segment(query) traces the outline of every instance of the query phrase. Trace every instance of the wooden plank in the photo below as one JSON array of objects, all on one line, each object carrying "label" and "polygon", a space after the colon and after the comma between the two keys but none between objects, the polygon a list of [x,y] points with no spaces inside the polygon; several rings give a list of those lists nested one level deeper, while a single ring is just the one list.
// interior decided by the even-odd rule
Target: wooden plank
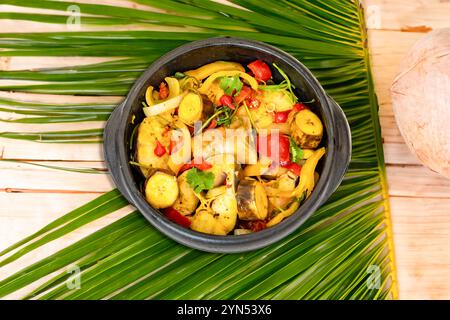
[{"label": "wooden plank", "polygon": [[374,80],[376,85],[375,87],[380,106],[380,115],[384,116],[388,116],[392,115],[391,98],[389,89],[395,77],[399,70],[399,66],[402,59],[417,40],[424,36],[422,33],[409,33],[396,31],[374,30],[369,30],[368,34]]},{"label": "wooden plank", "polygon": [[368,27],[372,29],[404,30],[413,29],[410,27],[422,27],[415,30],[425,30],[429,28],[433,29],[447,27],[449,26],[450,8],[450,2],[447,0],[398,0],[394,1],[390,0],[364,0],[366,11],[366,18],[368,21]]},{"label": "wooden plank", "polygon": [[[10,99],[28,102],[50,103],[59,104],[57,103],[65,104],[92,103],[118,104],[122,101],[124,97],[120,96],[83,96],[67,95],[45,94],[28,93],[9,91],[0,91],[0,98]],[[29,68],[28,64],[24,66],[20,65],[17,65],[17,69]],[[40,61],[39,56],[36,60]],[[71,59],[65,58],[70,61]]]},{"label": "wooden plank", "polygon": [[390,200],[394,233],[395,251],[396,255],[400,297],[404,299],[450,299],[450,221],[449,217],[450,209],[450,199],[410,198],[392,196]]},{"label": "wooden plank", "polygon": [[[0,201],[3,205],[0,208],[0,233],[2,236],[0,239],[0,251],[29,235],[39,230],[49,223],[78,207],[82,204],[86,203],[98,197],[98,193],[72,194],[57,194],[45,193],[41,194],[31,193],[18,193],[8,194],[0,191]],[[91,225],[91,228],[101,228],[117,218],[110,218],[106,217],[104,221],[99,220]],[[118,211],[119,215],[133,210],[132,205]],[[73,233],[86,236],[88,233],[78,230]],[[64,246],[56,244],[60,250]]]},{"label": "wooden plank", "polygon": [[[390,101],[389,87],[396,73],[400,62],[406,52],[423,34],[419,32],[398,32],[408,27],[424,26],[433,28],[449,26],[449,1],[443,0],[399,0],[395,1],[379,0],[365,0],[366,6],[378,6],[380,16],[379,27],[369,24],[369,28],[382,30],[369,30],[369,37],[376,88],[380,103],[380,112],[386,159],[388,173],[397,258],[397,268],[399,276],[401,298],[449,298],[449,226],[449,186],[448,181],[419,165],[417,159],[408,150],[396,128]],[[0,193],[0,220],[0,227],[5,225],[5,230],[1,228],[1,241],[11,225],[16,224],[11,233],[17,236],[8,239],[9,244],[36,230],[58,216],[78,206],[98,194],[64,194]],[[95,161],[102,160],[101,145],[69,145],[39,144],[22,141],[0,139],[0,148],[5,158],[15,158],[53,160],[72,160]],[[21,60],[0,59],[0,69],[23,69],[33,68],[33,63],[25,58]],[[24,185],[36,185],[36,180],[49,179],[38,170],[22,175],[22,168],[15,171]],[[32,97],[36,101],[49,98],[64,102],[61,97],[46,95],[27,95],[20,93],[1,93],[15,98]],[[11,266],[10,273],[33,261],[25,259],[39,259],[43,254],[27,256],[19,264]],[[71,187],[83,187],[86,181],[79,177],[71,177],[70,182]],[[23,32],[24,27],[35,29],[47,27],[42,24],[28,25],[15,22]],[[60,248],[70,243],[66,238],[57,241],[51,249]],[[36,59],[34,66],[51,65],[51,60],[47,61]],[[48,186],[61,185],[62,176],[52,176],[57,180],[53,184],[49,182]],[[85,97],[69,97],[71,103]],[[107,0],[116,6],[121,0]],[[93,97],[93,101],[106,98]],[[82,230],[81,234],[86,234],[90,231]],[[54,61],[61,64],[65,61]],[[37,222],[38,218],[45,221]]]},{"label": "wooden plank", "polygon": [[[0,225],[0,251],[25,237],[37,231],[52,221],[85,203],[99,196],[98,194],[42,194],[22,193],[8,194],[0,192]],[[94,221],[87,225],[55,241],[45,245],[33,252],[6,266],[0,268],[0,280],[8,276],[13,274],[24,267],[40,260],[68,246],[124,216],[134,210],[130,205],[101,219]],[[29,290],[37,287],[51,277],[51,275],[18,291],[6,297],[8,299],[19,299]],[[11,204],[6,207],[2,204]]]},{"label": "wooden plank", "polygon": [[[390,165],[386,165],[387,170],[389,193],[392,196],[417,197],[442,198],[446,198],[450,199],[450,179],[447,179],[423,166],[412,166]],[[450,214],[446,217],[450,222]],[[447,213],[450,213],[450,208],[449,206]]]},{"label": "wooden plank", "polygon": [[[33,124],[15,123],[0,122],[0,132],[34,132],[38,131],[40,132],[61,131],[82,130],[95,129],[104,127],[105,122],[101,121],[91,121],[89,122],[65,123],[38,124],[40,125]],[[5,118],[9,118],[7,115]]]},{"label": "wooden plank", "polygon": [[38,230],[50,222],[80,206],[81,203],[87,203],[100,195],[95,193],[75,194],[55,194],[45,193],[41,194],[33,193],[10,193],[0,192],[0,203],[3,203],[0,207],[0,251],[23,238]]},{"label": "wooden plank", "polygon": [[[0,191],[13,192],[43,192],[47,191],[53,193],[66,192],[91,192],[100,193],[109,191],[115,188],[109,174],[92,174],[64,171],[29,165],[24,163],[0,161],[0,170],[2,174],[2,179],[0,179]],[[55,163],[53,162],[41,162],[41,164],[77,168],[104,168],[103,163],[97,163],[85,162],[81,163],[73,162],[68,163],[62,162]]]},{"label": "wooden plank", "polygon": [[396,123],[394,116],[380,116],[380,123],[381,125],[383,142],[386,143],[395,143],[400,144],[404,143],[404,140]]},{"label": "wooden plank", "polygon": [[0,138],[0,154],[6,159],[22,159],[45,160],[84,161],[103,161],[103,145],[95,143],[89,144],[81,144],[77,145],[69,144],[41,143],[26,141],[20,141],[12,139],[6,139]]},{"label": "wooden plank", "polygon": [[0,71],[7,70],[11,71],[14,70],[29,70],[47,68],[57,68],[62,67],[86,65],[114,60],[113,58],[87,57],[72,57],[69,59],[66,57],[0,57]]},{"label": "wooden plank", "polygon": [[384,149],[385,161],[386,164],[391,164],[412,165],[421,165],[421,164],[417,157],[409,149],[404,143],[387,143],[385,142],[383,146]]}]

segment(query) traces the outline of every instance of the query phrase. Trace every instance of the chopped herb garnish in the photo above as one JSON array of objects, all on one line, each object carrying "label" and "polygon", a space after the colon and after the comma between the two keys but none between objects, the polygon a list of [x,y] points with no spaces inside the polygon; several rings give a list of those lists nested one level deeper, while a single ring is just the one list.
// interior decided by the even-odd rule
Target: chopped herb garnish
[{"label": "chopped herb garnish", "polygon": [[290,139],[290,148],[291,158],[292,162],[297,163],[299,163],[303,158],[303,151],[295,142],[291,137]]},{"label": "chopped herb garnish", "polygon": [[223,125],[227,127],[229,127],[237,110],[238,109],[233,110],[229,108],[225,107],[220,108],[224,110],[223,114],[222,112],[217,119],[217,124],[218,126]]},{"label": "chopped herb garnish", "polygon": [[199,170],[198,169],[194,167],[194,168],[190,169],[187,175],[187,181],[192,188],[193,188],[196,193],[200,193],[204,190],[208,190],[212,188],[214,184],[214,180],[215,178],[213,173]]},{"label": "chopped herb garnish", "polygon": [[231,96],[239,94],[243,86],[243,84],[238,75],[230,77],[221,77],[219,85],[221,89],[223,89],[226,94]]}]

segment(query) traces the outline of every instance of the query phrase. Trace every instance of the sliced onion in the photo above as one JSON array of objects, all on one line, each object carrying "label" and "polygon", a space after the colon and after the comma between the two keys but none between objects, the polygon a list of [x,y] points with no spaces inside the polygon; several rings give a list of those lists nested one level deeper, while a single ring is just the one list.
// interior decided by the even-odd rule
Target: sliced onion
[{"label": "sliced onion", "polygon": [[154,116],[174,109],[179,106],[180,103],[183,97],[183,95],[179,95],[173,98],[172,98],[160,103],[149,107],[145,107],[143,108],[144,114],[148,117]]}]

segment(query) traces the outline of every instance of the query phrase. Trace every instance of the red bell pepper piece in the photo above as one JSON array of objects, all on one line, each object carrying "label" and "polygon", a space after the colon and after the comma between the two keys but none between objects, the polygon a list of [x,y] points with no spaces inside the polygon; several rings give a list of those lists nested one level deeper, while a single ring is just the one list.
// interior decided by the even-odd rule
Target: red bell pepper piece
[{"label": "red bell pepper piece", "polygon": [[245,100],[251,97],[253,93],[251,88],[248,86],[243,86],[241,90],[238,95],[237,94],[234,98],[235,103],[239,105],[241,103]]},{"label": "red bell pepper piece", "polygon": [[263,81],[265,82],[269,80],[272,76],[271,70],[267,64],[261,60],[257,60],[253,62],[247,65],[247,66],[251,71],[254,75],[257,80]]},{"label": "red bell pepper piece", "polygon": [[258,99],[254,98],[250,98],[246,101],[248,101],[247,104],[250,110],[251,109],[258,109],[261,103]]},{"label": "red bell pepper piece", "polygon": [[182,215],[182,214],[172,207],[167,208],[163,209],[163,211],[166,217],[173,222],[183,227],[187,228],[191,225],[191,221],[186,217]]},{"label": "red bell pepper piece", "polygon": [[166,99],[169,95],[169,90],[166,83],[162,81],[159,87],[159,99],[161,100]]},{"label": "red bell pepper piece", "polygon": [[226,106],[233,110],[235,110],[235,107],[232,102],[233,102],[233,100],[231,96],[227,95],[223,95],[219,100],[222,106]]},{"label": "red bell pepper piece", "polygon": [[[285,164],[290,162],[290,142],[288,137],[284,135],[278,135],[278,140],[276,135],[269,135],[264,136],[260,135],[257,140],[257,149],[259,153],[270,158],[274,161],[278,163],[283,163]],[[278,145],[278,154],[272,154],[276,147],[274,146]]]},{"label": "red bell pepper piece", "polygon": [[295,174],[295,175],[300,176],[301,170],[301,166],[299,164],[295,163],[288,163],[286,164],[282,164],[281,166],[287,169]]},{"label": "red bell pepper piece", "polygon": [[165,148],[157,139],[156,141],[156,146],[154,150],[154,154],[159,157],[161,157],[166,153],[166,149]]},{"label": "red bell pepper piece", "polygon": [[214,129],[217,125],[217,121],[216,119],[212,119],[210,123],[207,128],[208,129]]},{"label": "red bell pepper piece", "polygon": [[209,163],[205,161],[204,160],[199,163],[195,163],[198,161],[193,160],[188,163],[185,164],[180,168],[179,173],[185,171],[194,167],[202,171],[210,169],[213,167],[212,164]]},{"label": "red bell pepper piece", "polygon": [[288,116],[291,111],[292,110],[287,110],[289,111],[280,112],[276,112],[274,115],[274,122],[277,123],[285,123],[287,120]]},{"label": "red bell pepper piece", "polygon": [[293,109],[296,111],[301,111],[307,109],[309,109],[302,103],[296,103],[295,105],[294,103]]}]

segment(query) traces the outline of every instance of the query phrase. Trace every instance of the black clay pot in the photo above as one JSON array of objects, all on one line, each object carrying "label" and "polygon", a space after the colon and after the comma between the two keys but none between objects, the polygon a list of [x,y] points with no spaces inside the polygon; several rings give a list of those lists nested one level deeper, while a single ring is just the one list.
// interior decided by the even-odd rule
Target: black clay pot
[{"label": "black clay pot", "polygon": [[[294,231],[308,219],[330,196],[341,182],[350,162],[351,152],[351,136],[348,123],[342,110],[325,92],[317,80],[306,67],[289,54],[264,43],[228,37],[206,39],[186,44],[166,54],[152,64],[135,83],[125,100],[112,114],[107,123],[104,134],[104,148],[106,163],[118,188],[128,201],[136,207],[152,225],[169,237],[180,243],[193,248],[211,252],[232,253],[252,250],[269,245],[285,237]],[[133,146],[130,146],[130,137],[135,126],[141,122],[144,116],[141,103],[144,99],[146,88],[150,85],[157,86],[164,78],[177,72],[195,68],[208,63],[219,60],[237,61],[245,65],[256,59],[261,59],[268,63],[275,63],[285,71],[297,89],[296,95],[304,101],[315,100],[311,107],[324,123],[325,133],[321,144],[327,147],[327,153],[321,160],[317,169],[321,176],[311,195],[294,214],[275,226],[252,234],[236,236],[216,236],[199,233],[182,227],[170,221],[148,204],[140,190],[142,179],[138,171],[130,166],[129,161]],[[279,83],[284,79],[273,69],[274,82]]]}]

